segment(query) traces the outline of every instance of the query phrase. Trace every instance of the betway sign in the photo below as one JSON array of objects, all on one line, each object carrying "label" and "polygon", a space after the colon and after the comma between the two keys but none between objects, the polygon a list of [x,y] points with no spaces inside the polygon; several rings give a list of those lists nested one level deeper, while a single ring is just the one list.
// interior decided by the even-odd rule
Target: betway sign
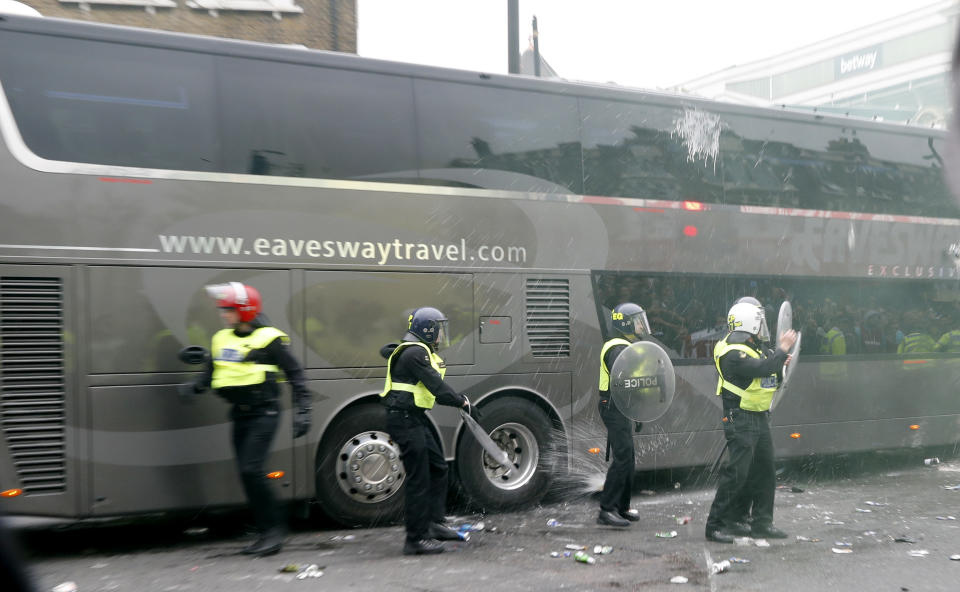
[{"label": "betway sign", "polygon": [[881,46],[874,46],[874,47],[862,49],[856,52],[841,56],[835,59],[835,77],[839,78],[871,71],[881,66]]}]

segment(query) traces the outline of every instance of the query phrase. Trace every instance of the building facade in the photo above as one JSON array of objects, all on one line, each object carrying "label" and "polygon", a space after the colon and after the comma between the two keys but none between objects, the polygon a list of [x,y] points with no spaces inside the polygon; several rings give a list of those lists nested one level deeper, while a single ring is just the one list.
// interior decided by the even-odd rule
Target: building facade
[{"label": "building facade", "polygon": [[45,17],[65,18],[104,23],[272,43],[303,45],[309,48],[353,53],[357,52],[357,15],[356,0],[21,0],[27,5],[37,10]]},{"label": "building facade", "polygon": [[951,56],[958,25],[958,1],[942,0],[924,8],[776,56],[706,75],[678,85],[671,90],[742,104],[791,107],[935,127],[945,126],[950,110],[950,78]]}]

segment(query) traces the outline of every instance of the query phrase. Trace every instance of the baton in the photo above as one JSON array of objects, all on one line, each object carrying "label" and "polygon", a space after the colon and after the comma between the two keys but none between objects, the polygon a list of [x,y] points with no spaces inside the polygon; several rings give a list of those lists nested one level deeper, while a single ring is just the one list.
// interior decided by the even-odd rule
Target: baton
[{"label": "baton", "polygon": [[727,449],[729,445],[729,441],[726,439],[724,445],[721,451],[713,465],[711,470],[711,474],[715,473],[719,466],[724,453]]},{"label": "baton", "polygon": [[506,452],[500,448],[489,436],[479,424],[465,411],[461,408],[460,413],[465,425],[476,440],[492,459],[506,470],[505,474],[509,473],[513,466]]}]

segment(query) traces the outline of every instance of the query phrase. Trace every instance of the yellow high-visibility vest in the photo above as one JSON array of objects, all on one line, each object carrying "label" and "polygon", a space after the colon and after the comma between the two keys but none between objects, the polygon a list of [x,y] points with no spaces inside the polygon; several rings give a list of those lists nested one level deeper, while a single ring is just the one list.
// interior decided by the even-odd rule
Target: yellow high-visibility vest
[{"label": "yellow high-visibility vest", "polygon": [[416,384],[393,382],[391,374],[392,361],[399,352],[409,346],[415,345],[424,348],[427,352],[432,366],[443,379],[446,368],[441,357],[430,349],[427,345],[420,342],[403,342],[393,351],[388,359],[387,372],[384,389],[379,395],[384,398],[391,390],[403,391],[412,393],[415,405],[420,408],[431,409],[435,403],[435,397],[421,381]]},{"label": "yellow high-visibility vest", "polygon": [[211,383],[213,389],[261,384],[267,381],[267,372],[280,373],[280,368],[273,364],[265,364],[243,361],[251,350],[264,348],[279,337],[288,345],[289,339],[285,333],[273,327],[259,327],[249,335],[242,337],[236,335],[233,329],[224,329],[217,332],[212,339],[213,373]]},{"label": "yellow high-visibility vest", "polygon": [[631,346],[630,342],[621,338],[613,338],[605,343],[602,348],[600,358],[599,391],[608,391],[609,389],[610,373],[609,375],[610,369],[606,367],[605,356],[610,348],[619,345]]},{"label": "yellow high-visibility vest", "polygon": [[779,384],[775,373],[766,377],[755,377],[745,390],[730,382],[726,381],[720,368],[720,360],[723,355],[732,350],[741,351],[753,358],[762,358],[766,357],[752,348],[742,344],[730,344],[726,342],[729,335],[717,343],[714,349],[714,361],[719,375],[716,393],[718,396],[725,389],[741,397],[740,408],[749,411],[769,411],[774,394]]}]

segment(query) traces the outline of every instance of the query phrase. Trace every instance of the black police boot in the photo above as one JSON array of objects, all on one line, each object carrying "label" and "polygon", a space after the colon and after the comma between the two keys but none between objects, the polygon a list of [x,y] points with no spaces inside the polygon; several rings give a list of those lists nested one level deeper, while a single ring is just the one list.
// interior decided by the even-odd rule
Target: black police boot
[{"label": "black police boot", "polygon": [[433,539],[423,539],[415,541],[406,540],[403,549],[403,555],[417,555],[436,554],[443,553],[445,549],[443,545],[440,541]]},{"label": "black police boot", "polygon": [[242,550],[243,554],[260,556],[261,557],[276,554],[281,550],[285,539],[285,531],[281,528],[273,528],[264,533],[253,543]]},{"label": "black police boot", "polygon": [[755,526],[751,532],[751,536],[757,538],[761,538],[784,539],[788,537],[787,533],[771,525],[765,526]]},{"label": "black police boot", "polygon": [[626,527],[630,526],[630,521],[620,516],[616,513],[611,511],[600,510],[597,520],[597,524],[618,527]]},{"label": "black police boot", "polygon": [[718,529],[709,529],[706,531],[705,538],[710,541],[727,544],[732,544],[735,538],[734,535]]},{"label": "black police boot", "polygon": [[619,516],[627,520],[632,522],[636,522],[640,520],[639,513],[637,510],[629,509],[631,510],[617,512]]},{"label": "black police boot", "polygon": [[752,536],[751,526],[743,522],[728,522],[723,526],[722,530],[729,534],[737,536]]},{"label": "black police boot", "polygon": [[441,541],[445,540],[454,541],[463,541],[468,539],[468,537],[458,532],[458,531],[440,523],[431,523],[428,530],[428,536]]}]

